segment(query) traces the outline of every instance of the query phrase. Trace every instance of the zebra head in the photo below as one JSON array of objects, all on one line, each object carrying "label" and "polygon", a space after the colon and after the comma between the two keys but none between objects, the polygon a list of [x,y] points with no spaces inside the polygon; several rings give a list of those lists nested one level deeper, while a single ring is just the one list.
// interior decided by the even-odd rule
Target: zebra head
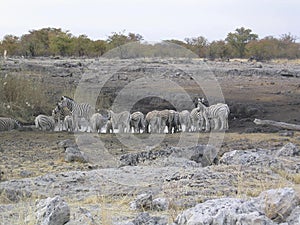
[{"label": "zebra head", "polygon": [[57,103],[59,106],[61,110],[62,108],[66,107],[70,110],[72,111],[73,107],[73,106],[75,102],[74,100],[66,96],[62,96],[61,98],[61,102]]},{"label": "zebra head", "polygon": [[56,111],[56,107],[53,111],[52,109],[52,116],[54,117],[55,116],[57,112]]}]

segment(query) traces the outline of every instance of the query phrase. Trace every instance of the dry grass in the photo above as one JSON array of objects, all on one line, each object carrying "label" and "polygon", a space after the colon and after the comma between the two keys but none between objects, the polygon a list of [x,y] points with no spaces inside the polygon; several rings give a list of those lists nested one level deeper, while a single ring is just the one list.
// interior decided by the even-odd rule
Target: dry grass
[{"label": "dry grass", "polygon": [[299,65],[300,63],[300,59],[275,59],[271,60],[272,63],[281,64],[286,64]]},{"label": "dry grass", "polygon": [[34,115],[42,113],[46,114],[50,114],[52,107],[48,100],[47,92],[48,88],[41,83],[24,77],[18,77],[10,75],[6,75],[6,76],[0,79],[0,94],[1,98],[0,105],[0,115],[5,116],[16,118],[22,122],[26,122],[33,121]]}]

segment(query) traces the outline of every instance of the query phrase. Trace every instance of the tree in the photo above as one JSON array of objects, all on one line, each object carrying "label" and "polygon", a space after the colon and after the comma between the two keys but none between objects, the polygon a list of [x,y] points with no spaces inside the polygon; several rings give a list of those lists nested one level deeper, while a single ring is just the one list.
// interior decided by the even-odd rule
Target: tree
[{"label": "tree", "polygon": [[184,39],[187,44],[187,48],[188,48],[200,57],[206,57],[206,53],[208,45],[208,41],[205,37],[201,36],[198,37],[188,38],[186,38]]},{"label": "tree", "polygon": [[251,41],[246,45],[247,53],[246,55],[249,57],[254,57],[259,60],[269,60],[273,58],[277,58],[278,56],[279,50],[278,45],[279,47],[279,40],[271,36],[268,36],[260,40],[255,40]]},{"label": "tree", "polygon": [[97,40],[92,43],[92,55],[95,56],[101,56],[107,51],[108,45],[107,47],[107,42],[103,40]]},{"label": "tree", "polygon": [[50,51],[52,55],[56,55],[65,56],[72,55],[72,38],[71,34],[65,33],[61,33],[51,37],[49,47],[50,45]]},{"label": "tree", "polygon": [[58,41],[60,42],[60,45],[63,38],[66,37],[68,38],[72,35],[68,33],[68,31],[64,32],[59,28],[43,28],[39,30],[33,30],[29,31],[29,34],[26,34],[21,37],[22,53],[26,56],[47,56],[52,55],[57,53],[57,47],[58,46],[54,47],[55,43],[53,42]]},{"label": "tree", "polygon": [[111,36],[108,37],[107,42],[110,49],[117,48],[119,53],[120,58],[126,58],[127,56],[128,50],[126,46],[123,46],[126,44],[132,42],[140,42],[143,38],[142,36],[138,34],[130,33],[127,35],[126,36],[125,31],[123,31],[118,33],[114,32],[113,32]]},{"label": "tree", "polygon": [[20,47],[20,41],[18,37],[13,35],[5,35],[3,40],[1,44],[1,53],[2,53],[6,50],[8,55],[12,56],[17,55],[18,55]]},{"label": "tree", "polygon": [[225,40],[231,45],[236,52],[238,57],[242,58],[245,56],[246,48],[247,43],[258,38],[258,35],[253,33],[251,29],[246,29],[243,27],[239,28],[237,28],[234,33],[232,33],[230,32]]},{"label": "tree", "polygon": [[297,37],[292,35],[293,34],[288,33],[288,34],[282,34],[279,40],[279,57],[281,58],[285,58],[289,59],[298,58],[300,55],[299,43],[296,43]]},{"label": "tree", "polygon": [[78,37],[74,37],[72,38],[72,42],[73,52],[72,50],[73,55],[79,56],[80,57],[89,55],[91,51],[92,45],[92,41],[85,35],[79,35]]},{"label": "tree", "polygon": [[225,41],[221,40],[217,41],[213,41],[212,43],[210,43],[208,50],[208,56],[212,59],[219,58],[223,59],[226,58],[230,58],[231,52],[229,47],[226,43]]}]

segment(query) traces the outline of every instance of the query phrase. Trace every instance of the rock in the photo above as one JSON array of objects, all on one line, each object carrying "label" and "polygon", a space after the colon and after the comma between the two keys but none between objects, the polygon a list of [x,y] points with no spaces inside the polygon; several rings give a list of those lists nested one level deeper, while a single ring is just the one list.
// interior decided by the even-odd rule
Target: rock
[{"label": "rock", "polygon": [[288,224],[289,225],[299,225],[300,223],[300,206],[297,206],[291,213],[289,217],[286,220],[286,221]]},{"label": "rock", "polygon": [[[135,166],[140,163],[144,163],[147,161],[152,161],[160,159],[165,159],[172,158],[172,162],[174,158],[184,159],[188,159],[184,162],[180,162],[181,164],[185,163],[188,167],[189,164],[194,165],[194,163],[190,163],[186,162],[187,160],[195,162],[204,167],[217,163],[218,159],[217,160],[218,150],[212,146],[208,145],[197,145],[192,147],[169,147],[165,149],[156,151],[152,150],[135,153],[130,153],[122,155],[120,159],[122,166],[126,166],[128,165]],[[166,160],[161,160],[162,163],[166,163]],[[166,166],[168,165],[163,165]]]},{"label": "rock", "polygon": [[280,223],[295,224],[299,224],[300,207],[299,206],[300,201],[295,192],[292,188],[284,188],[282,189],[274,189],[263,192],[257,197],[247,201],[245,200],[234,198],[225,198],[209,200],[196,206],[186,210],[182,213],[178,215],[175,221],[176,225],[185,224],[200,224],[221,225],[250,224],[248,225],[257,224],[261,224],[274,225]]},{"label": "rock", "polygon": [[37,221],[36,224],[45,225],[62,225],[66,223],[70,220],[70,209],[66,202],[61,198],[57,196],[53,198],[49,198],[42,200],[38,201],[36,207],[37,207],[36,212],[36,217]]},{"label": "rock", "polygon": [[275,223],[267,217],[265,216],[263,212],[258,210],[254,205],[248,202],[239,199],[231,198],[223,198],[221,199],[216,199],[207,201],[196,206],[186,210],[182,213],[178,215],[176,219],[174,224],[179,225],[193,224],[202,225],[208,224],[213,225],[224,225],[249,224],[254,224],[275,225]]},{"label": "rock", "polygon": [[292,137],[294,136],[294,131],[284,130],[283,131],[279,131],[279,136]]},{"label": "rock", "polygon": [[77,147],[77,145],[73,140],[67,139],[66,140],[60,141],[57,143],[58,147],[63,149],[64,150],[69,147]]},{"label": "rock", "polygon": [[295,75],[296,74],[292,71],[290,71],[286,69],[283,69],[279,72],[281,76],[288,77],[294,77]]},{"label": "rock", "polygon": [[292,212],[300,203],[300,201],[298,197],[296,192],[291,188],[285,188],[281,189],[273,189],[262,192],[254,201],[258,208],[259,208],[263,211],[264,211],[267,216],[274,221],[279,222],[285,222]]},{"label": "rock", "polygon": [[78,162],[87,163],[88,161],[88,160],[84,153],[82,152],[77,148],[72,147],[68,147],[65,152],[65,161],[68,162]]},{"label": "rock", "polygon": [[29,177],[33,175],[34,173],[31,171],[23,170],[20,172],[20,176],[23,177]]},{"label": "rock", "polygon": [[277,156],[291,156],[300,155],[300,153],[299,148],[292,143],[289,143],[285,145],[279,150],[278,149]]},{"label": "rock", "polygon": [[152,217],[148,214],[150,213],[142,212],[144,213],[140,213],[132,222],[133,225],[143,225],[141,224],[150,225],[167,225],[168,221],[168,219],[163,217]]},{"label": "rock", "polygon": [[194,152],[190,159],[198,163],[202,163],[200,164],[204,167],[212,165],[217,163],[218,159],[217,160],[218,155],[218,151],[215,147],[208,145],[198,145],[194,147],[189,148],[194,151]]},{"label": "rock", "polygon": [[153,208],[152,198],[152,194],[139,194],[136,199],[130,204],[130,208],[136,210],[148,210]]},{"label": "rock", "polygon": [[258,165],[269,165],[271,161],[276,161],[273,157],[272,155],[268,154],[268,150],[258,149],[254,149],[250,150],[235,150],[228,152],[224,153],[220,160],[220,164],[233,165],[241,165],[245,166]]},{"label": "rock", "polygon": [[169,205],[168,200],[165,198],[157,198],[155,199],[154,199],[152,203],[154,211],[155,210],[160,211],[164,211],[168,209]]}]

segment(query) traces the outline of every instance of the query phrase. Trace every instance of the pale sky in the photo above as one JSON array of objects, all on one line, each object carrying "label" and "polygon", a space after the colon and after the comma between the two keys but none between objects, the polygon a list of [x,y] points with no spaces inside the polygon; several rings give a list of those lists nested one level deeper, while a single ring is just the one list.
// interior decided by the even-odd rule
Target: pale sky
[{"label": "pale sky", "polygon": [[184,40],[185,37],[190,37],[205,36],[209,41],[225,39],[229,32],[234,32],[235,29],[243,26],[249,28],[261,38],[270,35],[278,37],[283,34],[289,33],[300,38],[300,0],[294,0],[175,0],[0,0],[0,40],[7,34],[12,34],[18,36],[28,33],[29,30],[34,30],[48,27],[59,28],[70,31],[74,35],[86,34],[90,38],[94,40],[99,39],[105,39],[113,32],[119,32],[126,29],[126,33],[131,32],[141,34],[146,41],[158,41],[168,39],[175,39]]}]

